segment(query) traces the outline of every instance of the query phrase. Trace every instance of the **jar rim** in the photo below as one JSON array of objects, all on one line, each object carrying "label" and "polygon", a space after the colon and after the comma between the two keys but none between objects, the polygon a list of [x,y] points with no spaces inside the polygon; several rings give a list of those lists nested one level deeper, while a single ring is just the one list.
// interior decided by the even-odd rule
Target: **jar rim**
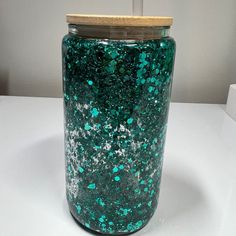
[{"label": "jar rim", "polygon": [[169,36],[169,26],[165,26],[145,27],[141,27],[119,26],[114,26],[94,25],[68,24],[69,33],[72,34],[79,36],[79,37],[89,39],[87,38],[94,39],[102,39],[123,40],[147,40],[158,39]]},{"label": "jar rim", "polygon": [[165,26],[171,26],[173,23],[173,17],[161,16],[136,16],[114,15],[98,15],[76,14],[67,14],[66,17],[67,23],[71,24],[90,25],[111,26],[120,26],[141,27],[146,27]]}]

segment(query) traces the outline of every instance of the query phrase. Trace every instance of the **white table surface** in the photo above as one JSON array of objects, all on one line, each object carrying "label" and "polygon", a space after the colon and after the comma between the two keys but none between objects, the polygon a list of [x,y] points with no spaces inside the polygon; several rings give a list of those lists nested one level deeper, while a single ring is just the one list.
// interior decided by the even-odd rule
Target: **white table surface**
[{"label": "white table surface", "polygon": [[[222,105],[187,104],[171,104],[168,130],[162,183],[158,210],[146,228],[133,235],[138,236],[236,236],[236,123],[226,114]],[[61,99],[47,98],[6,97],[2,96],[0,100],[0,236],[86,236],[90,235],[75,224],[69,213],[65,197],[64,163],[63,144],[63,111]]]}]

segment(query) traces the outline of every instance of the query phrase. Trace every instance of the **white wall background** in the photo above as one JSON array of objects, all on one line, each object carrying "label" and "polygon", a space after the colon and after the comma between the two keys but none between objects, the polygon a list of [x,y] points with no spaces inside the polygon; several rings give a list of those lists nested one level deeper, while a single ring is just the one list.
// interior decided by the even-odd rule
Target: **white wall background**
[{"label": "white wall background", "polygon": [[[67,26],[65,22],[65,13],[72,13],[117,14],[131,14],[132,6],[132,0],[49,0],[45,1],[31,0],[0,0],[0,94],[35,96],[44,96],[57,97],[62,95],[61,84],[61,51],[60,46],[62,37],[67,31]],[[144,15],[172,15],[175,19],[171,35],[177,40],[177,51],[172,98],[173,101],[190,102],[225,103],[227,96],[229,84],[236,83],[236,0],[145,0]]]}]

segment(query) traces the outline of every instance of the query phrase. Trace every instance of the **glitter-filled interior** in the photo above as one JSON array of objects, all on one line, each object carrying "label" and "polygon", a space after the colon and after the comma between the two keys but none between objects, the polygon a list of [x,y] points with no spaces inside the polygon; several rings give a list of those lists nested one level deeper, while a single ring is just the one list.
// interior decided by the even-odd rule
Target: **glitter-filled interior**
[{"label": "glitter-filled interior", "polygon": [[84,39],[72,34],[67,34],[64,38],[62,43],[65,127],[66,186],[68,203],[73,216],[85,227],[104,234],[127,234],[138,230],[146,224],[154,213],[157,206],[161,176],[166,128],[170,96],[175,50],[175,41],[169,37],[153,40],[120,40]]}]

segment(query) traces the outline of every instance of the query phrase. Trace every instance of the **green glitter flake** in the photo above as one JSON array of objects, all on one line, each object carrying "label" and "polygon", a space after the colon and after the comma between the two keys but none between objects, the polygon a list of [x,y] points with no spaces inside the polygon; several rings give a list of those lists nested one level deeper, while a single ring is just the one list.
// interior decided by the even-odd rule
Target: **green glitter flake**
[{"label": "green glitter flake", "polygon": [[85,170],[81,167],[78,168],[78,169],[80,173],[83,173],[84,171]]},{"label": "green glitter flake", "polygon": [[142,78],[143,72],[141,69],[137,71],[137,77]]},{"label": "green glitter flake", "polygon": [[115,59],[119,54],[115,51],[114,50],[111,54],[112,59]]},{"label": "green glitter flake", "polygon": [[114,155],[114,153],[113,152],[109,152],[108,154],[110,157]]},{"label": "green glitter flake", "polygon": [[94,183],[92,183],[88,185],[88,189],[94,190],[95,188],[96,190],[96,184]]},{"label": "green glitter flake", "polygon": [[99,113],[100,112],[96,109],[98,108],[93,108],[91,111],[92,117],[97,117]]},{"label": "green glitter flake", "polygon": [[75,101],[78,101],[78,96],[74,95],[73,97]]},{"label": "green glitter flake", "polygon": [[128,158],[128,163],[132,163],[134,161],[130,158]]},{"label": "green glitter flake", "polygon": [[162,83],[158,80],[156,80],[155,83],[156,86],[158,86]]},{"label": "green glitter flake", "polygon": [[100,198],[97,198],[96,201],[100,206],[104,207],[105,206],[105,202]]},{"label": "green glitter flake", "polygon": [[137,208],[141,207],[142,205],[140,202],[137,206]]},{"label": "green glitter flake", "polygon": [[67,169],[69,173],[70,172],[72,171],[71,166],[72,165],[68,165]]},{"label": "green glitter flake", "polygon": [[133,223],[129,223],[127,227],[128,231],[130,231],[131,232],[135,230],[135,226],[134,228]]},{"label": "green glitter flake", "polygon": [[87,80],[88,85],[92,86],[93,85],[93,81],[89,80]]},{"label": "green glitter flake", "polygon": [[85,130],[88,131],[92,128],[91,127],[87,122],[84,127]]},{"label": "green glitter flake", "polygon": [[88,228],[90,228],[90,224],[89,223],[85,223],[85,226]]},{"label": "green glitter flake", "polygon": [[117,235],[128,234],[140,229],[149,221],[157,207],[161,176],[166,128],[174,62],[175,46],[174,40],[168,37],[151,40],[129,40],[91,39],[79,37],[74,33],[69,33],[63,40],[62,50],[63,54],[63,79],[65,119],[66,186],[68,203],[73,214],[78,221],[86,227],[104,235]]},{"label": "green glitter flake", "polygon": [[66,94],[64,94],[64,99],[69,101],[70,99],[70,97]]},{"label": "green glitter flake", "polygon": [[136,228],[140,228],[143,224],[141,220],[136,223]]},{"label": "green glitter flake", "polygon": [[131,213],[131,209],[128,209],[120,208],[121,212],[122,210],[122,215],[125,216],[127,216],[130,211]]},{"label": "green glitter flake", "polygon": [[150,93],[154,91],[156,89],[153,87],[151,85],[148,89],[148,90]]},{"label": "green glitter flake", "polygon": [[115,173],[119,171],[119,168],[118,167],[114,167],[112,171],[114,172],[112,173]]},{"label": "green glitter flake", "polygon": [[150,80],[151,82],[155,82],[156,80],[153,76]]},{"label": "green glitter flake", "polygon": [[152,143],[154,144],[157,143],[157,138],[154,138]]},{"label": "green glitter flake", "polygon": [[114,179],[114,180],[118,182],[118,180],[119,182],[121,178],[119,176],[115,176]]},{"label": "green glitter flake", "polygon": [[140,61],[144,61],[146,59],[146,55],[143,51],[140,55]]},{"label": "green glitter flake", "polygon": [[81,206],[78,204],[77,203],[76,210],[77,208],[77,213],[80,214],[81,212]]},{"label": "green glitter flake", "polygon": [[144,179],[143,181],[142,179],[140,182],[141,185],[144,185],[145,183]]},{"label": "green glitter flake", "polygon": [[119,164],[119,169],[122,170],[124,169],[124,165],[122,163],[120,166]]},{"label": "green glitter flake", "polygon": [[135,224],[131,222],[132,223],[128,224],[127,229],[132,232],[142,227],[143,223],[141,220],[135,223]]},{"label": "green glitter flake", "polygon": [[101,149],[101,146],[96,145],[93,147],[97,150]]},{"label": "green glitter flake", "polygon": [[144,79],[142,79],[141,82],[141,84],[145,84],[146,80]]},{"label": "green glitter flake", "polygon": [[150,194],[151,198],[155,193],[154,189],[153,191],[152,189]]},{"label": "green glitter flake", "polygon": [[96,124],[96,128],[99,129],[101,126],[101,124]]},{"label": "green glitter flake", "polygon": [[146,149],[148,145],[149,144],[145,143],[143,145],[144,149]]},{"label": "green glitter flake", "polygon": [[129,118],[127,121],[127,122],[129,125],[133,123],[133,118]]},{"label": "green glitter flake", "polygon": [[116,68],[116,61],[112,60],[108,66],[104,68],[106,69],[106,71],[110,73],[114,73],[114,72]]},{"label": "green glitter flake", "polygon": [[120,68],[119,71],[120,73],[124,73],[125,71],[125,69],[124,68]]},{"label": "green glitter flake", "polygon": [[135,193],[140,194],[141,194],[141,190],[139,189],[135,189]]}]

